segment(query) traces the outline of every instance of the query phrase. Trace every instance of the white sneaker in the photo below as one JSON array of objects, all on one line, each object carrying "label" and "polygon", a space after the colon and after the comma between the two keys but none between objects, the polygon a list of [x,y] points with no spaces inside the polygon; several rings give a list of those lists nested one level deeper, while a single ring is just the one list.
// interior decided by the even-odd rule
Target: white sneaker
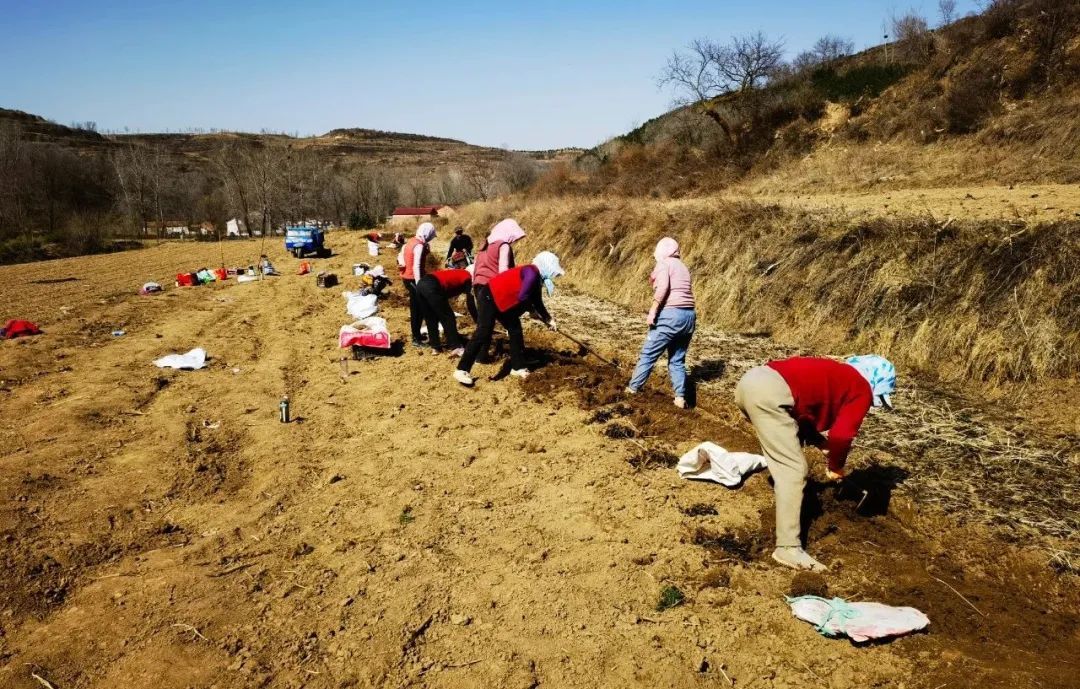
[{"label": "white sneaker", "polygon": [[772,559],[776,562],[789,568],[800,570],[806,570],[816,572],[823,572],[828,570],[827,567],[812,557],[800,547],[796,546],[792,547],[777,547],[772,554]]},{"label": "white sneaker", "polygon": [[628,386],[629,387],[626,387],[624,391],[625,393],[630,395],[634,395],[638,394],[638,390],[636,390]]},{"label": "white sneaker", "polygon": [[684,409],[686,408],[686,401],[684,397],[680,396],[674,398],[674,404],[677,408]]},{"label": "white sneaker", "polygon": [[474,385],[474,380],[470,373],[463,370],[458,369],[454,371],[453,376],[456,381],[465,386],[470,387]]},{"label": "white sneaker", "polygon": [[526,367],[521,369],[513,369],[510,371],[510,375],[523,379],[526,379],[529,375],[529,371]]}]

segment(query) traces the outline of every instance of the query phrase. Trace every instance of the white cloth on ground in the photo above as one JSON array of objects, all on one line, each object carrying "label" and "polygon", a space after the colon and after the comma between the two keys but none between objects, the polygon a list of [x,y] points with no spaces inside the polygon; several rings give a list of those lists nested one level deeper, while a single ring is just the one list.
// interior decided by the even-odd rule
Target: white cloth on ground
[{"label": "white cloth on ground", "polygon": [[200,348],[196,348],[184,354],[172,354],[153,361],[154,365],[160,368],[170,368],[184,370],[194,370],[204,368],[206,360],[206,353],[204,349]]},{"label": "white cloth on ground", "polygon": [[841,598],[827,599],[815,596],[801,596],[787,599],[794,616],[816,626],[818,632],[827,637],[847,636],[857,643],[870,640],[898,636],[924,629],[930,622],[925,614],[911,607],[896,607],[874,602],[849,603]]},{"label": "white cloth on ground", "polygon": [[682,456],[677,466],[680,476],[687,479],[713,481],[729,487],[736,487],[750,473],[764,469],[766,465],[766,459],[759,455],[743,452],[730,452],[713,442],[703,442]]},{"label": "white cloth on ground", "polygon": [[347,300],[346,309],[347,313],[357,320],[365,319],[376,314],[378,310],[378,296],[373,294],[361,294],[357,292],[345,291],[342,296]]}]

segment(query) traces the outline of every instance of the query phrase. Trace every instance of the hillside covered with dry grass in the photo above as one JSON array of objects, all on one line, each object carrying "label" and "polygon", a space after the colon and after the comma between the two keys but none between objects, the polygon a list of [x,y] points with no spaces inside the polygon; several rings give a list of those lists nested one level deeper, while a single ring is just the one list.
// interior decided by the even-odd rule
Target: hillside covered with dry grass
[{"label": "hillside covered with dry grass", "polygon": [[[742,187],[775,191],[875,189],[982,184],[1075,183],[1080,179],[1080,6],[1070,0],[992,0],[984,12],[931,30],[926,20],[913,13],[893,18],[894,42],[850,56],[840,49],[787,62],[777,59],[760,81],[717,94],[717,78],[703,82],[697,73],[675,81],[671,93],[686,104],[584,154],[575,164],[554,168],[535,190],[539,195],[600,192],[632,196],[677,197]],[[711,45],[713,51],[677,53],[679,66],[711,71],[727,71],[711,53],[734,48]],[[744,40],[758,40],[765,49],[783,47],[760,34]]]},{"label": "hillside covered with dry grass", "polygon": [[1023,222],[944,220],[918,215],[890,219],[707,199],[667,201],[613,199],[565,199],[470,206],[464,212],[473,227],[484,228],[503,216],[515,216],[530,233],[530,247],[549,248],[562,256],[573,285],[621,303],[644,308],[649,295],[645,280],[653,265],[652,247],[665,234],[678,237],[695,278],[695,292],[702,318],[732,330],[770,334],[784,342],[840,354],[874,351],[941,378],[993,385],[1075,377],[1080,370],[1080,221],[1060,221],[1030,225]]}]

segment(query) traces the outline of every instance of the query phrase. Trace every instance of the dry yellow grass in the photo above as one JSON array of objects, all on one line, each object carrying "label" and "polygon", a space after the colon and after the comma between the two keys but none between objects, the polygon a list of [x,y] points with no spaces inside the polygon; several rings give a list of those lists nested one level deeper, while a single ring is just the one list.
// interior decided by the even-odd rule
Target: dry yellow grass
[{"label": "dry yellow grass", "polygon": [[562,255],[570,283],[599,296],[644,309],[649,295],[646,278],[653,264],[652,247],[662,235],[677,237],[695,277],[695,290],[702,319],[736,331],[769,332],[781,342],[842,354],[873,351],[940,378],[994,385],[1075,377],[1080,368],[1080,225],[1073,220],[1030,225],[1019,221],[959,221],[912,215],[886,219],[710,199],[659,201],[627,199],[553,199],[528,202],[507,201],[469,206],[461,213],[474,235],[481,235],[497,218],[514,215],[529,232],[522,255],[549,248]]}]

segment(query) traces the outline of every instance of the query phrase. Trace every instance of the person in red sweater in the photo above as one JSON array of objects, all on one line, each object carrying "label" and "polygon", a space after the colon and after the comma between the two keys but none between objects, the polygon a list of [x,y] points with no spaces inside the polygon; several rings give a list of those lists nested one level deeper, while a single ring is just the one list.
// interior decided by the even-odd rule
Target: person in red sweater
[{"label": "person in red sweater", "polygon": [[531,264],[511,268],[494,276],[477,294],[479,316],[476,329],[466,346],[453,377],[462,385],[471,386],[475,383],[470,372],[480,352],[486,350],[491,341],[496,321],[502,324],[508,334],[510,349],[510,375],[524,379],[530,374],[525,360],[524,343],[520,317],[526,312],[532,312],[553,331],[557,329],[555,320],[544,306],[542,292],[545,287],[549,295],[554,292],[553,279],[564,274],[557,255],[545,250],[538,254]]},{"label": "person in red sweater", "polygon": [[895,388],[895,367],[882,357],[862,356],[842,362],[824,358],[798,357],[776,361],[751,369],[740,379],[735,392],[736,403],[754,427],[773,479],[776,499],[776,546],[772,557],[777,563],[793,568],[824,572],[827,568],[804,551],[800,541],[801,526],[800,515],[808,467],[801,445],[810,444],[822,449],[827,457],[827,476],[831,481],[843,478],[846,459],[864,418],[872,405],[883,403],[891,407],[890,396]]},{"label": "person in red sweater", "polygon": [[475,301],[471,291],[472,273],[466,269],[447,269],[433,272],[422,277],[416,284],[416,290],[428,330],[429,344],[436,350],[441,349],[440,324],[446,337],[447,346],[451,349],[454,356],[461,356],[464,352],[464,345],[456,327],[456,318],[449,299],[465,294],[467,308],[474,321],[478,320]]}]

